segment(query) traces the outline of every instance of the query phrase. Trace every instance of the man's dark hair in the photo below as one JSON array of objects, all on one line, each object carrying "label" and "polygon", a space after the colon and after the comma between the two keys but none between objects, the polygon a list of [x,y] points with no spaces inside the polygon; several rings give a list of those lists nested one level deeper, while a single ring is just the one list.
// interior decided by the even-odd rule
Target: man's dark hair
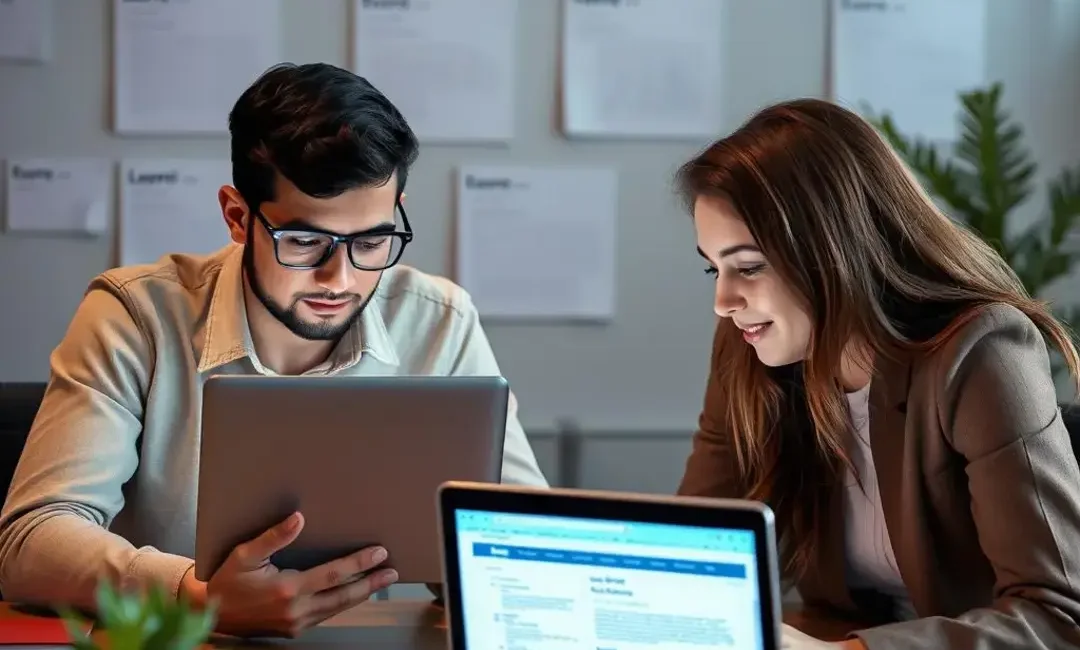
[{"label": "man's dark hair", "polygon": [[388,99],[365,79],[339,67],[323,63],[299,65],[284,63],[267,70],[240,96],[229,115],[233,183],[252,211],[273,198],[275,173],[279,173],[307,195],[322,198],[332,197],[354,188],[382,186],[396,172],[398,196],[404,188],[409,168],[418,155],[418,140],[402,115]]}]

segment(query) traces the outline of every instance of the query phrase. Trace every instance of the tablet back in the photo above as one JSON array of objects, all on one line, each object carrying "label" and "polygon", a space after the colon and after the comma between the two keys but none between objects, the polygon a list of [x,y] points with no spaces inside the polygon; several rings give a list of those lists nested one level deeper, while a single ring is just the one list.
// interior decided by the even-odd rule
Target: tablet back
[{"label": "tablet back", "polygon": [[281,377],[257,376],[213,376],[204,385],[196,542],[196,579],[207,581],[237,544],[252,538],[298,509],[305,515],[305,528],[296,541],[272,559],[278,567],[302,570],[373,544],[384,544],[402,583],[440,581],[439,542],[435,497],[438,486],[446,480],[500,481],[509,389],[503,377]]}]

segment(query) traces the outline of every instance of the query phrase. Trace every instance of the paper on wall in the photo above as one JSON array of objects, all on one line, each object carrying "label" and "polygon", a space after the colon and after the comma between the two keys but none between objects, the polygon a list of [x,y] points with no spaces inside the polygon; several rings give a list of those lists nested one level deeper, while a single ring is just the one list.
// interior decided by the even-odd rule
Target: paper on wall
[{"label": "paper on wall", "polygon": [[203,133],[214,134],[227,132],[228,113],[243,91],[265,70],[279,61],[280,0],[185,0],[181,2],[148,2],[144,0],[114,0],[114,120],[116,131],[126,134],[166,133],[171,134]]},{"label": "paper on wall", "polygon": [[498,318],[608,320],[615,314],[615,249],[618,184],[614,168],[514,166],[463,166],[459,171],[457,186],[457,274],[459,282],[471,294],[481,316]]},{"label": "paper on wall", "polygon": [[120,243],[119,263],[123,265],[154,262],[169,253],[209,254],[229,243],[230,239],[217,199],[217,193],[220,187],[231,182],[231,166],[229,161],[182,159],[132,159],[123,161],[121,170]]},{"label": "paper on wall", "polygon": [[721,33],[723,5],[722,0],[627,0],[616,2],[597,2],[593,0],[564,0],[562,34],[562,118],[564,131],[570,136],[696,139],[714,137],[720,132],[721,123],[722,49]]},{"label": "paper on wall", "polygon": [[514,137],[514,94],[518,39],[518,0],[466,0],[410,2],[379,0],[354,0],[353,51],[355,72],[367,79],[396,105],[421,141],[436,142],[505,141]]},{"label": "paper on wall", "polygon": [[107,216],[114,164],[106,159],[80,158],[14,158],[7,161],[6,170],[7,183],[5,228],[10,232],[88,234],[98,234],[105,231],[108,225]]},{"label": "paper on wall", "polygon": [[833,94],[837,100],[861,112],[868,109],[876,115],[886,111],[892,114],[901,130],[935,141],[953,140],[958,136],[961,92],[983,85],[986,79],[987,13],[986,0],[832,0],[832,66]]}]

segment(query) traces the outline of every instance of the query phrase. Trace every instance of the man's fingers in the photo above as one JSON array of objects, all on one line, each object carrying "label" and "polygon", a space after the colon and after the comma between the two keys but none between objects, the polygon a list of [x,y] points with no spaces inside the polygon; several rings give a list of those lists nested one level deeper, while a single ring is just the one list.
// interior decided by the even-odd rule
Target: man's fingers
[{"label": "man's fingers", "polygon": [[333,589],[356,581],[364,574],[373,570],[387,559],[387,552],[384,548],[375,546],[363,549],[359,551],[312,568],[297,575],[298,584],[300,593],[311,594]]},{"label": "man's fingers", "polygon": [[304,521],[302,516],[298,511],[293,514],[253,539],[237,546],[232,553],[232,558],[240,570],[253,570],[265,564],[273,554],[291,544],[297,537],[303,528]]},{"label": "man's fingers", "polygon": [[356,581],[314,594],[309,597],[310,609],[310,615],[319,622],[336,615],[368,600],[372,594],[393,584],[398,580],[398,573],[393,569],[386,568],[378,570]]}]

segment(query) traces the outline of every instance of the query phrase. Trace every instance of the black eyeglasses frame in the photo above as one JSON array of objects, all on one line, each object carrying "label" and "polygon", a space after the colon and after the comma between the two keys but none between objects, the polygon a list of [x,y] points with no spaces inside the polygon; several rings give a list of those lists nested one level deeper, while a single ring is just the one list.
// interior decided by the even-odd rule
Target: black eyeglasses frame
[{"label": "black eyeglasses frame", "polygon": [[[273,240],[275,259],[282,267],[295,270],[311,270],[319,268],[328,262],[335,254],[339,244],[345,244],[351,266],[361,270],[378,271],[390,268],[399,262],[407,245],[413,240],[414,235],[406,213],[399,200],[394,208],[400,213],[404,230],[377,233],[365,232],[343,235],[315,228],[277,228],[271,225],[260,211],[252,212]],[[331,243],[324,255],[312,265],[295,265],[282,262],[278,249],[281,238],[290,234],[309,235],[318,235],[330,238]],[[394,237],[400,239],[400,245],[395,256],[384,265],[377,267],[358,264],[353,256],[352,241],[381,237]]]}]

